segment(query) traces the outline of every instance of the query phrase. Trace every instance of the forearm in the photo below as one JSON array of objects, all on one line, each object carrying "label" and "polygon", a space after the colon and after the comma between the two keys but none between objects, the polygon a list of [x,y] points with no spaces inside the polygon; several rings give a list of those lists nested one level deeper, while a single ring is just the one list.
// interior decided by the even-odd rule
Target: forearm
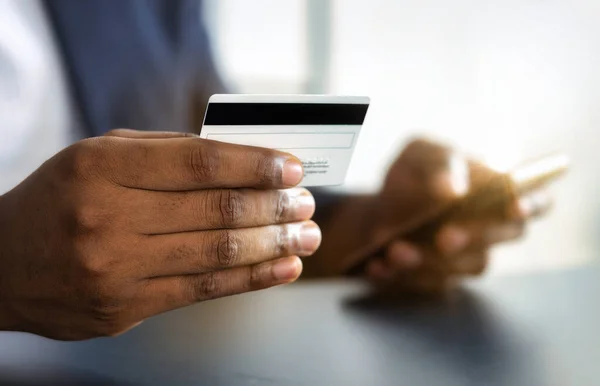
[{"label": "forearm", "polygon": [[345,274],[344,264],[346,257],[367,245],[372,235],[374,217],[372,213],[375,207],[375,196],[367,195],[362,196],[354,195],[340,197],[338,202],[328,209],[326,216],[319,216],[319,204],[317,199],[317,210],[316,221],[321,227],[323,234],[323,241],[317,253],[303,261],[304,265],[303,277],[308,278],[313,277],[336,276]]}]

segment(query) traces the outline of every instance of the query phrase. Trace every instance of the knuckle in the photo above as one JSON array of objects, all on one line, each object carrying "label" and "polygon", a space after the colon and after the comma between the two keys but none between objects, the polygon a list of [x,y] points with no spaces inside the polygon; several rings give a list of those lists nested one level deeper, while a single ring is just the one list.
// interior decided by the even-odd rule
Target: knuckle
[{"label": "knuckle", "polygon": [[126,330],[125,323],[121,319],[120,315],[113,315],[112,313],[108,314],[105,312],[97,315],[99,316],[95,318],[97,328],[97,332],[98,336],[103,337],[115,337],[123,333],[124,330]]},{"label": "knuckle", "polygon": [[247,206],[247,201],[244,195],[238,191],[230,189],[219,191],[217,201],[220,225],[224,228],[233,228],[239,226],[243,219],[245,210]]},{"label": "knuckle", "polygon": [[240,241],[238,237],[234,235],[234,232],[229,230],[222,230],[216,241],[214,256],[218,267],[223,268],[232,267],[238,262],[239,254],[239,247]]},{"label": "knuckle", "polygon": [[110,130],[103,135],[107,136],[120,136],[123,131],[123,129],[112,129]]},{"label": "knuckle", "polygon": [[405,152],[420,152],[430,147],[432,144],[431,140],[421,136],[417,136],[410,138],[406,147],[405,148]]},{"label": "knuckle", "polygon": [[249,268],[249,273],[246,282],[246,291],[253,291],[265,288],[269,286],[271,281],[268,278],[271,276],[265,275],[265,270],[264,266],[260,265],[255,265]]},{"label": "knuckle", "polygon": [[417,138],[409,142],[401,156],[408,165],[416,172],[425,176],[430,176],[434,173],[448,168],[450,160],[455,153],[448,147],[444,144],[421,138]]},{"label": "knuckle", "polygon": [[115,299],[97,299],[94,304],[92,308],[92,315],[95,320],[104,323],[111,324],[117,322],[121,313],[121,307]]},{"label": "knuckle", "polygon": [[132,130],[125,128],[114,128],[116,129],[112,129],[105,133],[104,136],[115,137],[127,137],[128,135],[128,133],[132,132]]},{"label": "knuckle", "polygon": [[218,150],[209,146],[194,146],[191,150],[188,157],[189,170],[191,171],[192,177],[196,182],[202,182],[213,181],[217,175],[219,164],[219,154]]},{"label": "knuckle", "polygon": [[199,301],[203,300],[212,299],[220,296],[222,287],[221,283],[216,272],[210,272],[197,277],[190,281],[190,285],[191,301]]},{"label": "knuckle", "polygon": [[281,222],[287,219],[289,215],[290,210],[290,196],[284,191],[278,191],[277,194],[275,211],[274,218],[275,222]]},{"label": "knuckle", "polygon": [[70,180],[90,181],[101,176],[105,176],[112,170],[111,166],[114,162],[114,154],[117,144],[114,137],[97,137],[81,140],[67,149],[66,154],[63,160],[62,168],[66,173],[66,177]]},{"label": "knuckle", "polygon": [[74,209],[74,220],[76,229],[78,234],[85,234],[96,231],[104,226],[106,222],[106,215],[103,210],[102,210],[95,205],[83,204]]},{"label": "knuckle", "polygon": [[119,334],[123,329],[123,322],[125,309],[121,298],[114,295],[104,287],[98,286],[89,296],[89,312],[94,325],[96,326],[97,333],[102,336],[114,336]]},{"label": "knuckle", "polygon": [[106,292],[105,290],[110,290],[110,287],[106,287],[106,283],[112,282],[119,277],[123,259],[121,254],[105,249],[101,251],[98,250],[98,240],[91,240],[85,237],[77,237],[74,243],[72,254],[73,252],[72,268],[79,278],[79,282],[84,291],[84,294],[91,294],[93,295]]},{"label": "knuckle", "polygon": [[283,256],[288,255],[292,248],[291,243],[292,245],[294,241],[292,232],[290,230],[290,225],[277,226],[276,237],[274,247],[274,256]]},{"label": "knuckle", "polygon": [[111,268],[109,266],[103,259],[96,256],[80,256],[80,269],[82,272],[82,276],[86,281],[91,288],[95,290],[97,283],[102,281],[109,276]]},{"label": "knuckle", "polygon": [[279,185],[282,179],[282,168],[277,167],[277,161],[268,150],[263,150],[260,154],[256,162],[257,163],[256,170],[258,181],[261,186],[266,186]]},{"label": "knuckle", "polygon": [[420,156],[424,153],[428,155],[434,154],[443,156],[447,155],[449,151],[449,147],[444,144],[432,140],[424,137],[413,137],[408,143],[405,149],[405,153],[418,156]]},{"label": "knuckle", "polygon": [[68,170],[72,177],[80,177],[87,178],[93,171],[97,170],[97,165],[99,160],[98,153],[101,146],[102,146],[98,138],[92,138],[90,139],[86,139],[77,143],[69,148],[67,160]]}]

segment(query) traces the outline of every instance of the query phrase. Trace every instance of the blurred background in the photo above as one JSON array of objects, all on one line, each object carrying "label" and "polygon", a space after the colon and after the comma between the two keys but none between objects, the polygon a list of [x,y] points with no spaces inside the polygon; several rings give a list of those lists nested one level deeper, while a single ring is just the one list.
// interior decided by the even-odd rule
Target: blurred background
[{"label": "blurred background", "polygon": [[497,275],[573,267],[593,259],[600,245],[600,181],[597,170],[600,165],[600,26],[600,1],[589,0],[389,0],[207,0],[205,13],[220,71],[233,91],[248,93],[323,93],[369,95],[372,102],[349,172],[346,184],[338,189],[359,192],[375,192],[383,179],[386,169],[408,139],[416,135],[425,135],[440,139],[500,167],[506,167],[519,161],[557,150],[565,151],[572,158],[573,168],[569,176],[551,188],[557,203],[550,216],[534,224],[523,241],[496,248],[490,274]]}]

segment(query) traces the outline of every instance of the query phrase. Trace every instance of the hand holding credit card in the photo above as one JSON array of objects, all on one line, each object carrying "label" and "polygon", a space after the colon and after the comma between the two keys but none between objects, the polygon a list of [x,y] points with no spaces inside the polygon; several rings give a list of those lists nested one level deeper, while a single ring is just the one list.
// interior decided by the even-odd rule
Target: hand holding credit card
[{"label": "hand holding credit card", "polygon": [[315,186],[338,185],[344,182],[348,168],[369,104],[369,98],[357,96],[297,95],[262,95],[221,94],[210,97],[200,137],[212,140],[237,144],[270,148],[287,152],[299,158],[303,162],[305,176],[300,186]]}]

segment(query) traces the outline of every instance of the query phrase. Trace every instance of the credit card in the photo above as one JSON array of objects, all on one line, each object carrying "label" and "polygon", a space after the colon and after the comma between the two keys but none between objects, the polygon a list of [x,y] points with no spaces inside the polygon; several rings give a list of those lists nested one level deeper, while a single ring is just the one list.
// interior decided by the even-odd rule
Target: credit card
[{"label": "credit card", "polygon": [[300,186],[323,186],[343,184],[370,102],[369,97],[359,96],[298,95],[220,94],[210,97],[200,135],[201,138],[237,144],[264,147],[291,153],[302,161],[304,168],[304,178]]}]

